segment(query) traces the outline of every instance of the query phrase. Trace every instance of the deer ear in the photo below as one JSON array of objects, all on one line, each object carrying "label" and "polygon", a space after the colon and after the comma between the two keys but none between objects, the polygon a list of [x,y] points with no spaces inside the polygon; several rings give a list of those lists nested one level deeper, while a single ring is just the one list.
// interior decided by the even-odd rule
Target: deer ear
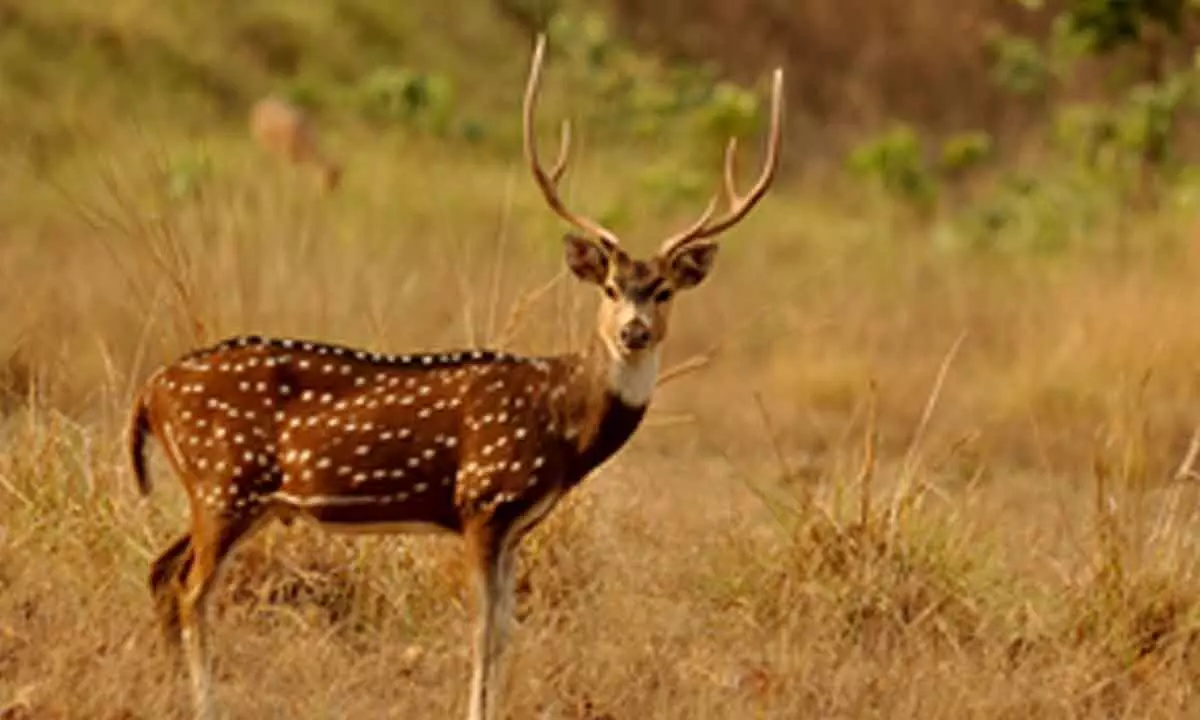
[{"label": "deer ear", "polygon": [[718,245],[714,242],[698,242],[689,244],[672,254],[668,259],[668,271],[671,279],[676,288],[681,290],[694,287],[702,282],[710,272],[718,250]]},{"label": "deer ear", "polygon": [[570,270],[581,280],[602,286],[608,276],[610,259],[608,252],[601,244],[589,238],[567,233],[564,237],[566,263]]}]

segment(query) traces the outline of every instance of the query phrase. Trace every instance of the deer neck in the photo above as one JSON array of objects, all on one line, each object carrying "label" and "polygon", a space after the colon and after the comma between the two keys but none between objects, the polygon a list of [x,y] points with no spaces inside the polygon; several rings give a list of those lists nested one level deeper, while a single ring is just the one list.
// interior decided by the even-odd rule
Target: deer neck
[{"label": "deer neck", "polygon": [[592,380],[594,385],[602,385],[605,393],[627,406],[635,408],[644,408],[648,406],[657,382],[660,365],[660,351],[658,347],[631,357],[624,354],[607,338],[597,335],[588,351],[589,359],[595,369]]},{"label": "deer neck", "polygon": [[640,424],[648,407],[658,374],[659,354],[656,350],[634,359],[625,358],[597,336],[585,351],[570,357],[568,379],[554,414],[564,422],[566,437],[574,448],[577,464],[568,481],[572,485],[623,446]]}]

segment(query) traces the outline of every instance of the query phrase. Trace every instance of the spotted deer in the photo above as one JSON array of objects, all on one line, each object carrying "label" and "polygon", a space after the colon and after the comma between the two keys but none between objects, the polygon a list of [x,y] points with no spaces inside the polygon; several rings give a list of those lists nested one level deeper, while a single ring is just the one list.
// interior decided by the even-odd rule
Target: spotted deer
[{"label": "spotted deer", "polygon": [[325,189],[331,191],[336,189],[341,180],[342,170],[340,164],[326,156],[319,144],[313,122],[306,112],[295,104],[277,96],[265,96],[252,105],[249,117],[249,127],[252,138],[263,149],[296,165],[311,164],[316,168]]},{"label": "spotted deer", "polygon": [[779,161],[782,70],[774,74],[770,130],[763,168],[751,190],[743,196],[734,189],[734,141],[726,148],[724,189],[728,210],[714,219],[723,192],[719,190],[698,220],[663,243],[657,253],[645,261],[628,256],[613,231],[568,209],[557,192],[571,149],[569,125],[564,122],[557,162],[547,172],[540,161],[534,139],[534,120],[545,41],[537,38],[523,107],[525,157],[548,207],[580,232],[565,236],[565,261],[575,277],[602,290],[593,341],[582,351],[540,358],[480,350],[393,355],[304,340],[237,337],[193,352],[151,374],[136,399],[129,438],[134,473],[143,496],[150,490],[145,457],[146,440],[154,436],[184,487],[190,504],[191,526],[152,563],[149,583],[163,629],[172,647],[182,647],[198,717],[215,716],[205,606],[219,568],[236,546],[272,520],[310,519],[331,530],[385,533],[432,529],[462,535],[476,595],[468,718],[480,720],[496,718],[500,704],[498,670],[509,632],[516,547],[563,496],[624,445],[642,421],[655,386],[674,295],[697,286],[709,274],[718,248],[712,239],[744,218],[771,186]]}]

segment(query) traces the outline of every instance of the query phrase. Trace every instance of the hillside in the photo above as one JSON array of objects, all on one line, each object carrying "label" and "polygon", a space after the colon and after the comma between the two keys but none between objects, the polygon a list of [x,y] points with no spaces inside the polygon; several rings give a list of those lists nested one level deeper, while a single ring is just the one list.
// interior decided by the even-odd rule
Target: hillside
[{"label": "hillside", "polygon": [[[109,3],[69,2],[28,3],[6,0],[0,7],[0,91],[6,100],[0,126],[9,149],[29,143],[34,158],[69,152],[82,133],[100,137],[136,122],[161,130],[169,127],[184,133],[196,133],[241,122],[251,101],[268,92],[287,92],[333,112],[347,112],[355,92],[374,71],[393,66],[446,74],[461,91],[455,97],[466,115],[486,115],[511,98],[510,86],[519,80],[525,60],[518,31],[494,15],[486,2],[468,6],[407,2],[402,10],[380,0],[339,0],[317,3],[221,1],[199,4],[177,0],[151,4],[121,0]],[[489,68],[489,80],[477,77],[482,67]]]}]

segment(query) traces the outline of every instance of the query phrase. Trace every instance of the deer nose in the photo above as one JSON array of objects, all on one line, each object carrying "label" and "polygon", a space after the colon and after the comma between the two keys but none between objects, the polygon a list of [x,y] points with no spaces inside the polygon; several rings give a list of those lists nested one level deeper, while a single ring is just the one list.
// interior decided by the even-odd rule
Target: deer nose
[{"label": "deer nose", "polygon": [[650,344],[651,334],[649,327],[640,322],[630,322],[622,327],[620,333],[620,339],[622,344],[626,349],[635,351],[645,349]]}]

